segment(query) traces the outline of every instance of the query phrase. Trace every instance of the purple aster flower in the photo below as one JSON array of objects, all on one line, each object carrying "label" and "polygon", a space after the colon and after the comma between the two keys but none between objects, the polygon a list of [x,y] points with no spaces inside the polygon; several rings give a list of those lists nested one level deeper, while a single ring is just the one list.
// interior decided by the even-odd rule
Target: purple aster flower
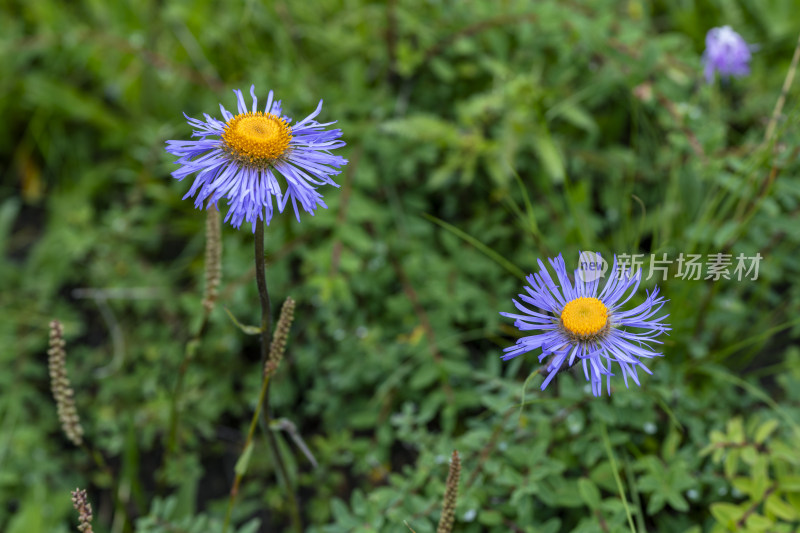
[{"label": "purple aster flower", "polygon": [[749,64],[751,57],[751,48],[738,33],[729,26],[711,28],[706,35],[706,49],[703,56],[704,68],[704,73],[707,83],[713,83],[715,71],[726,77],[733,75],[738,77],[747,75],[750,71]]},{"label": "purple aster flower", "polygon": [[519,294],[520,299],[537,311],[513,299],[516,308],[523,314],[499,313],[504,316],[515,319],[515,326],[521,331],[535,331],[535,335],[519,338],[515,345],[505,349],[504,361],[540,348],[539,362],[552,355],[546,367],[547,375],[541,386],[543,391],[557,374],[580,360],[586,378],[591,384],[594,396],[602,395],[602,376],[606,376],[607,390],[610,396],[611,362],[620,367],[627,388],[629,375],[638,386],[637,368],[653,374],[640,360],[664,355],[653,351],[651,343],[662,343],[655,338],[672,328],[662,322],[669,315],[653,318],[667,300],[658,296],[659,288],[647,293],[644,303],[625,311],[621,308],[636,293],[641,279],[641,269],[632,275],[627,269],[618,267],[615,256],[611,274],[602,291],[598,294],[599,280],[584,281],[579,270],[575,270],[574,285],[570,282],[563,258],[560,254],[557,258],[548,260],[556,273],[559,286],[554,283],[543,262],[538,260],[540,271],[525,278],[531,286],[525,286],[526,294]]},{"label": "purple aster flower", "polygon": [[327,207],[316,187],[327,184],[338,187],[331,177],[340,173],[338,169],[347,163],[346,159],[331,154],[331,150],[344,146],[341,129],[325,130],[332,122],[321,124],[313,120],[322,110],[322,99],[313,113],[291,126],[291,118],[281,115],[281,101],[273,99],[273,92],[269,91],[264,111],[258,111],[254,86],[251,86],[252,108],[248,109],[241,91],[235,90],[239,112],[235,116],[219,104],[224,122],[205,114],[205,121],[185,116],[189,125],[194,128],[192,135],[200,140],[168,140],[166,151],[181,158],[175,162],[182,166],[171,174],[179,180],[196,173],[193,184],[183,199],[195,195],[195,208],[215,206],[224,197],[230,207],[224,220],[238,229],[244,220],[252,223],[254,232],[256,219],[263,219],[269,226],[275,204],[281,213],[290,201],[299,222],[300,216],[298,205],[312,216],[318,206]]}]

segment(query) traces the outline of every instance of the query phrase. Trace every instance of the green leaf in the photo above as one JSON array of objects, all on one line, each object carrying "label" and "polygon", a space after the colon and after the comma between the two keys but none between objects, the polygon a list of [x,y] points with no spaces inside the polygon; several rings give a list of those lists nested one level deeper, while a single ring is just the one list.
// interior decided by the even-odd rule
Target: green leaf
[{"label": "green leaf", "polygon": [[585,503],[593,510],[599,508],[601,501],[601,494],[597,486],[589,478],[580,478],[578,481],[578,486],[579,492]]},{"label": "green leaf", "polygon": [[440,370],[436,365],[428,364],[422,364],[419,368],[411,377],[408,383],[408,387],[413,390],[421,390],[427,388],[438,379],[440,378],[442,374]]},{"label": "green leaf", "polygon": [[739,443],[743,443],[745,440],[745,435],[744,431],[743,424],[741,417],[735,417],[728,421],[727,430],[727,437],[730,442]]},{"label": "green leaf", "polygon": [[781,476],[779,472],[778,481],[781,490],[788,492],[800,492],[800,476],[796,475],[785,476]]},{"label": "green leaf", "polygon": [[352,514],[346,504],[340,498],[334,498],[331,502],[331,511],[339,526],[347,529],[344,530],[350,531],[354,530],[361,526],[360,521],[354,516]]},{"label": "green leaf", "polygon": [[364,495],[362,491],[356,488],[351,496],[351,506],[354,513],[358,516],[362,516],[366,514],[367,508],[366,501]]},{"label": "green leaf", "polygon": [[488,526],[500,526],[503,522],[503,515],[499,512],[495,510],[484,510],[479,513],[478,518],[479,523]]},{"label": "green leaf", "polygon": [[768,530],[770,528],[774,525],[774,521],[760,514],[754,513],[749,516],[746,521],[745,524],[748,529],[759,532]]},{"label": "green leaf", "polygon": [[591,480],[596,484],[608,491],[612,491],[616,490],[614,475],[612,472],[610,463],[606,461],[600,463],[591,471],[590,476]]},{"label": "green leaf", "polygon": [[251,457],[254,446],[253,440],[248,444],[237,461],[234,470],[237,475],[241,476],[245,475],[249,465],[249,461]]},{"label": "green leaf", "polygon": [[741,458],[746,464],[751,465],[757,460],[758,454],[754,447],[750,446],[741,449]]},{"label": "green leaf", "polygon": [[554,183],[558,184],[563,183],[566,175],[562,158],[547,128],[543,126],[539,130],[532,141],[535,150],[544,169]]},{"label": "green leaf", "polygon": [[662,492],[653,492],[650,497],[649,502],[647,508],[647,513],[652,516],[662,510],[666,503],[666,498]]},{"label": "green leaf", "polygon": [[797,509],[780,498],[778,494],[774,493],[767,497],[765,504],[765,510],[786,521],[793,521],[797,519],[799,515]]},{"label": "green leaf", "polygon": [[754,492],[753,488],[754,484],[752,479],[748,477],[737,477],[730,481],[734,487],[741,492],[749,497],[753,497]]},{"label": "green leaf", "polygon": [[766,491],[770,483],[768,458],[764,456],[759,456],[751,468],[751,477],[754,483],[753,490],[753,494],[754,498],[760,499]]},{"label": "green leaf", "polygon": [[730,449],[725,457],[724,468],[725,477],[730,478],[734,476],[737,470],[740,451],[736,449]]},{"label": "green leaf", "polygon": [[681,493],[674,491],[670,491],[667,495],[667,501],[672,508],[678,511],[684,512],[688,511],[689,507],[688,503]]},{"label": "green leaf", "polygon": [[719,448],[715,449],[712,455],[712,463],[717,464],[722,461],[722,460],[725,456],[726,449],[722,448]]},{"label": "green leaf", "polygon": [[710,511],[712,515],[719,523],[728,528],[734,527],[736,522],[743,516],[747,509],[737,505],[723,502],[719,503],[712,503],[710,507]]},{"label": "green leaf", "polygon": [[760,425],[758,429],[756,430],[754,439],[756,443],[760,444],[766,441],[772,432],[778,427],[779,423],[776,419],[772,419],[767,421]]},{"label": "green leaf", "polygon": [[797,450],[800,446],[800,438],[790,444],[780,440],[773,440],[770,444],[770,455],[773,460],[778,460],[796,466],[800,466],[800,457],[798,457]]},{"label": "green leaf", "polygon": [[[236,533],[257,533],[261,524],[261,520],[257,518],[253,518],[253,519],[249,521],[238,529]],[[204,531],[208,531],[207,527]]]},{"label": "green leaf", "polygon": [[674,426],[670,426],[670,431],[662,446],[662,456],[665,462],[670,462],[674,458],[676,451],[681,439],[681,435]]},{"label": "green leaf", "polygon": [[552,111],[557,111],[551,116],[562,118],[568,122],[592,135],[597,134],[598,127],[592,116],[581,107],[574,104],[568,104],[559,107],[557,110],[555,108],[548,111],[547,115],[550,116]]},{"label": "green leaf", "polygon": [[246,325],[239,322],[228,308],[223,306],[223,308],[233,323],[241,330],[248,335],[257,335],[261,333],[261,328],[254,326]]},{"label": "green leaf", "polygon": [[800,509],[800,494],[796,493],[788,493],[784,495],[790,506],[795,509]]},{"label": "green leaf", "polygon": [[726,438],[725,434],[722,432],[718,430],[712,430],[710,434],[710,439],[711,443],[718,443],[725,442]]}]

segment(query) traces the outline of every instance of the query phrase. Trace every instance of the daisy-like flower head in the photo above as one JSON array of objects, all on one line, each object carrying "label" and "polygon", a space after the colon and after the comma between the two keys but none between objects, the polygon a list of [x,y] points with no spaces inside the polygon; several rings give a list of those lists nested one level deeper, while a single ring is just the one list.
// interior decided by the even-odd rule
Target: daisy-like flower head
[{"label": "daisy-like flower head", "polygon": [[652,343],[662,344],[655,338],[672,328],[662,322],[668,315],[653,318],[667,301],[658,295],[658,287],[647,293],[644,303],[625,311],[623,307],[637,291],[641,278],[641,269],[634,274],[624,268],[619,268],[615,257],[611,273],[603,289],[599,292],[599,280],[584,281],[580,271],[575,270],[574,285],[570,282],[563,258],[560,254],[557,258],[549,260],[557,276],[558,285],[554,282],[542,261],[538,261],[540,271],[526,278],[530,286],[523,287],[528,294],[519,294],[520,301],[512,300],[521,314],[500,312],[504,316],[515,319],[515,326],[521,331],[535,331],[535,335],[519,338],[515,345],[505,349],[502,359],[507,360],[540,348],[539,363],[550,356],[546,367],[547,375],[541,386],[543,391],[559,372],[580,361],[586,378],[591,384],[594,397],[602,394],[602,377],[606,377],[607,391],[610,396],[610,380],[613,362],[620,367],[627,388],[629,376],[639,386],[638,368],[652,374],[641,360],[664,355],[653,351]]},{"label": "daisy-like flower head", "polygon": [[179,180],[196,173],[193,184],[184,198],[195,196],[195,208],[215,206],[224,197],[230,207],[224,220],[238,229],[245,220],[252,223],[254,232],[256,219],[262,219],[269,226],[275,206],[281,213],[290,201],[299,222],[301,216],[298,207],[313,215],[318,206],[327,207],[316,187],[327,184],[338,187],[331,177],[340,173],[337,169],[348,163],[343,157],[332,155],[331,150],[344,146],[341,129],[326,130],[333,122],[321,124],[314,119],[322,110],[322,99],[313,113],[292,125],[289,117],[282,115],[281,102],[273,99],[273,92],[269,91],[264,111],[258,111],[255,87],[251,86],[252,108],[247,107],[241,91],[235,90],[239,112],[235,116],[219,104],[224,122],[205,114],[205,121],[185,116],[189,125],[194,128],[192,136],[200,140],[167,140],[167,152],[179,157],[176,163],[182,166],[171,174]]},{"label": "daisy-like flower head", "polygon": [[750,71],[749,64],[751,57],[751,48],[740,35],[729,26],[711,28],[706,34],[706,49],[703,56],[704,73],[707,83],[712,83],[716,71],[726,77],[733,75],[739,77],[747,75]]}]

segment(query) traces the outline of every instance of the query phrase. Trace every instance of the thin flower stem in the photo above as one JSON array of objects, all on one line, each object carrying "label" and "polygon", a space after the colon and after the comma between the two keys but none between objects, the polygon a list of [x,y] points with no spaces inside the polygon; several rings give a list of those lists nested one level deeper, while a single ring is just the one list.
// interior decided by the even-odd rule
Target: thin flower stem
[{"label": "thin flower stem", "polygon": [[[271,305],[265,275],[264,232],[264,222],[259,218],[256,223],[255,234],[255,250],[256,278],[262,310],[261,335],[261,367],[262,373],[269,358],[271,325]],[[264,381],[265,395],[260,399],[259,403],[262,408],[260,419],[262,430],[265,434],[280,474],[284,481],[289,500],[291,517],[293,527],[298,533],[302,533],[302,526],[298,503],[288,475],[288,471],[282,458],[275,433],[270,429],[271,416],[269,410],[269,376],[265,376]]]},{"label": "thin flower stem", "polygon": [[603,440],[611,465],[612,472],[626,513],[628,524],[632,533],[636,533],[630,509],[629,508],[627,499],[621,479],[618,472],[615,458],[605,424],[601,424],[600,428],[601,430]]},{"label": "thin flower stem", "polygon": [[269,353],[271,326],[271,308],[270,299],[266,282],[265,271],[266,270],[264,248],[264,222],[259,218],[256,223],[255,234],[255,254],[256,280],[260,299],[262,315],[261,324],[261,350],[262,368],[268,357]]},{"label": "thin flower stem", "polygon": [[[288,475],[288,471],[284,462],[274,432],[270,429],[269,396],[270,374],[263,371],[269,357],[271,325],[271,305],[265,277],[264,224],[260,219],[256,221],[255,234],[255,255],[256,279],[260,300],[262,313],[261,328],[261,370],[264,375],[257,405],[253,415],[244,448],[245,451],[251,446],[256,424],[260,421],[279,471],[280,475],[284,481],[288,495],[293,529],[299,533],[303,532],[298,503]],[[222,533],[227,532],[236,498],[244,471],[237,472],[231,492]]]}]

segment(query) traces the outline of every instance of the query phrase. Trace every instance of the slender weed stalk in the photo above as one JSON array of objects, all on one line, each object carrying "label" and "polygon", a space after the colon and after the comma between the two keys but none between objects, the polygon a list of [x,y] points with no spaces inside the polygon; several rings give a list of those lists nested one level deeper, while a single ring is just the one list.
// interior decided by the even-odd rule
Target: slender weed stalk
[{"label": "slender weed stalk", "polygon": [[200,324],[190,340],[186,344],[174,391],[171,397],[169,431],[166,446],[165,463],[176,453],[178,448],[177,435],[180,413],[180,400],[182,396],[185,376],[189,366],[196,353],[218,296],[218,289],[221,278],[221,267],[222,247],[220,223],[220,215],[215,206],[211,206],[207,211],[206,229],[205,278],[206,283],[203,301],[203,313]]}]

